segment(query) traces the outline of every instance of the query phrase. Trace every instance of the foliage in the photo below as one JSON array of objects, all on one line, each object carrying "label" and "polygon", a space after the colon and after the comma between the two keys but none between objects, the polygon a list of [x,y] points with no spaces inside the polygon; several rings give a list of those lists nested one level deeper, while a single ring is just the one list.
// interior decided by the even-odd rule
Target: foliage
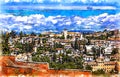
[{"label": "foliage", "polygon": [[68,35],[67,36],[68,39],[72,39],[72,36]]},{"label": "foliage", "polygon": [[105,74],[105,71],[103,69],[99,69],[95,71],[94,70],[93,74],[97,74],[97,75],[101,74]]},{"label": "foliage", "polygon": [[22,45],[23,47],[22,43],[18,43],[18,41],[15,45],[15,49],[16,48],[22,49]]},{"label": "foliage", "polygon": [[63,34],[60,38],[59,36],[60,39],[65,39]]},{"label": "foliage", "polygon": [[90,65],[86,65],[86,68],[84,69],[88,70],[92,70],[92,67]]},{"label": "foliage", "polygon": [[33,32],[31,32],[31,36],[35,36],[37,35]]},{"label": "foliage", "polygon": [[64,48],[62,47],[64,46],[59,43],[55,43],[54,46],[56,48]]},{"label": "foliage", "polygon": [[11,53],[10,52],[8,44],[9,39],[10,35],[9,33],[4,33],[6,34],[2,34],[2,50],[3,52],[2,53],[7,55]]},{"label": "foliage", "polygon": [[115,48],[113,49],[111,54],[113,55],[118,53],[118,48]]},{"label": "foliage", "polygon": [[33,44],[31,43],[25,43],[24,45],[23,43],[22,50],[25,52],[32,52],[33,50]]},{"label": "foliage", "polygon": [[44,38],[42,39],[43,43],[46,43],[47,39],[48,38]]},{"label": "foliage", "polygon": [[21,40],[24,35],[22,31],[19,33],[19,34]]},{"label": "foliage", "polygon": [[15,38],[16,34],[16,32],[12,30],[10,33],[10,36],[13,38]]}]

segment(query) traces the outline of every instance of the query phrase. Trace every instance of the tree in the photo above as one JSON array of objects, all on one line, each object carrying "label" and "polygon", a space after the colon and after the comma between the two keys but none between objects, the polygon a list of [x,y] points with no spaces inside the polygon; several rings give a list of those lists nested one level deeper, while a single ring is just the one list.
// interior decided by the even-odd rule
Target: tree
[{"label": "tree", "polygon": [[112,51],[111,55],[112,53],[112,55],[117,54],[119,49],[118,48],[114,48]]},{"label": "tree", "polygon": [[45,43],[47,42],[47,38],[43,38],[42,40],[44,44]]},{"label": "tree", "polygon": [[86,45],[90,45],[91,43],[90,39],[88,39],[88,43],[87,41]]},{"label": "tree", "polygon": [[57,58],[57,56],[54,52],[53,56],[52,60],[54,61],[52,62],[55,62]]},{"label": "tree", "polygon": [[97,55],[96,57],[97,53],[96,49],[97,48],[93,47],[92,48],[94,59],[96,59]]},{"label": "tree", "polygon": [[59,43],[55,43],[54,46],[54,48],[63,48],[63,45]]},{"label": "tree", "polygon": [[78,40],[78,38],[75,39],[74,49],[79,49]]},{"label": "tree", "polygon": [[40,58],[41,62],[46,62],[50,63],[50,58],[47,56],[43,56],[41,57]]},{"label": "tree", "polygon": [[72,39],[72,36],[68,35],[67,36],[68,39]]},{"label": "tree", "polygon": [[119,72],[119,68],[118,63],[115,63],[114,73],[115,72],[117,75]]},{"label": "tree", "polygon": [[111,74],[115,74],[115,70],[113,68],[110,72]]},{"label": "tree", "polygon": [[87,49],[85,45],[83,47],[84,51],[83,54],[87,54]]},{"label": "tree", "polygon": [[89,65],[84,66],[87,67],[84,69],[92,71],[92,67]]},{"label": "tree", "polygon": [[107,36],[103,35],[102,35],[98,37],[100,38],[98,39],[105,40],[107,39]]},{"label": "tree", "polygon": [[32,52],[33,50],[33,44],[31,43],[25,43],[25,45],[24,43],[22,48],[24,52]]},{"label": "tree", "polygon": [[63,34],[60,38],[59,36],[60,39],[65,39]]},{"label": "tree", "polygon": [[39,37],[42,37],[44,35],[40,34],[39,33]]},{"label": "tree", "polygon": [[10,54],[9,45],[8,47],[8,42],[10,35],[9,33],[4,33],[6,34],[2,34],[2,48],[3,54],[8,54],[6,55]]},{"label": "tree", "polygon": [[32,31],[31,36],[35,36],[37,35],[33,32]]},{"label": "tree", "polygon": [[70,50],[66,50],[66,54],[71,54],[72,51]]},{"label": "tree", "polygon": [[12,30],[10,33],[10,36],[13,38],[15,38],[16,34],[16,32]]},{"label": "tree", "polygon": [[104,29],[103,32],[107,32],[107,29]]},{"label": "tree", "polygon": [[19,33],[19,34],[21,40],[24,35],[22,31]]},{"label": "tree", "polygon": [[76,57],[75,56],[74,61],[77,67],[77,69],[83,69],[83,57]]},{"label": "tree", "polygon": [[101,74],[105,74],[105,71],[103,69],[99,69],[95,71],[94,70],[93,74],[99,74],[97,75]]}]

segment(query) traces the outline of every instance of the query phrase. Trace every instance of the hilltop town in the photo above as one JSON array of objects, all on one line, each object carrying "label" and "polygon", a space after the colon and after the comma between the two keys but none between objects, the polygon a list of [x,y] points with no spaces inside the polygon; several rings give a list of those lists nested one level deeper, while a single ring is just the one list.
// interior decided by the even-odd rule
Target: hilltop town
[{"label": "hilltop town", "polygon": [[112,74],[116,74],[120,73],[120,30],[111,30],[113,31],[107,30],[97,32],[89,33],[71,32],[66,30],[66,29],[61,32],[62,33],[44,32],[39,34],[35,34],[33,31],[31,34],[26,34],[22,32],[21,32],[18,34],[17,35],[15,31],[7,32],[2,34],[2,52],[3,56],[15,56],[15,61],[18,62],[45,62],[49,63],[49,67],[52,69],[60,70],[67,69],[78,69],[82,71],[89,71],[95,74],[103,74],[107,73]]}]

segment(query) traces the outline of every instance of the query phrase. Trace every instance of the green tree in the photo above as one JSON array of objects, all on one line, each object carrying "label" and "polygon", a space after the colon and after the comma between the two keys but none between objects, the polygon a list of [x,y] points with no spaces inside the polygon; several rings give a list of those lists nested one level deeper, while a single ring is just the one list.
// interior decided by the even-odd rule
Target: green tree
[{"label": "green tree", "polygon": [[72,51],[70,50],[66,50],[66,54],[71,54]]},{"label": "green tree", "polygon": [[78,38],[75,39],[74,49],[79,49],[78,40]]},{"label": "green tree", "polygon": [[97,51],[95,47],[92,47],[92,48],[94,59],[96,59],[97,55]]},{"label": "green tree", "polygon": [[25,52],[32,52],[33,50],[33,44],[31,43],[25,43],[24,45],[23,43],[22,50]]},{"label": "green tree", "polygon": [[119,49],[118,48],[114,48],[112,51],[111,55],[112,53],[112,55],[117,54]]},{"label": "green tree", "polygon": [[42,39],[43,43],[46,43],[48,39],[46,38],[44,38]]},{"label": "green tree", "polygon": [[12,30],[10,33],[10,36],[13,38],[15,38],[16,34],[16,32]]},{"label": "green tree", "polygon": [[92,71],[92,67],[90,65],[86,65],[85,68],[87,70],[88,70]]},{"label": "green tree", "polygon": [[108,38],[106,37],[108,36],[103,35],[99,36],[99,39],[102,40],[106,40]]},{"label": "green tree", "polygon": [[72,36],[68,35],[67,36],[68,39],[72,39]]},{"label": "green tree", "polygon": [[57,58],[57,56],[54,52],[53,56],[52,60],[54,61],[52,62],[55,62]]},{"label": "green tree", "polygon": [[44,35],[40,34],[39,33],[39,37],[42,37]]},{"label": "green tree", "polygon": [[31,36],[35,36],[37,35],[33,32],[31,32]]},{"label": "green tree", "polygon": [[83,69],[83,57],[76,57],[75,56],[74,61],[78,69]]},{"label": "green tree", "polygon": [[10,35],[9,33],[4,33],[6,34],[2,34],[2,53],[4,54],[8,54],[6,55],[10,54],[10,52],[8,44],[9,39]]},{"label": "green tree", "polygon": [[63,48],[64,46],[63,45],[59,43],[55,43],[54,46],[54,48]]},{"label": "green tree", "polygon": [[90,39],[88,39],[88,43],[87,41],[86,45],[90,45],[91,43]]},{"label": "green tree", "polygon": [[24,35],[22,31],[19,33],[19,34],[21,40]]},{"label": "green tree", "polygon": [[110,74],[115,74],[115,70],[113,68],[110,72]]},{"label": "green tree", "polygon": [[101,74],[105,74],[105,71],[103,69],[99,69],[95,71],[94,70],[93,74],[97,74],[97,75]]}]

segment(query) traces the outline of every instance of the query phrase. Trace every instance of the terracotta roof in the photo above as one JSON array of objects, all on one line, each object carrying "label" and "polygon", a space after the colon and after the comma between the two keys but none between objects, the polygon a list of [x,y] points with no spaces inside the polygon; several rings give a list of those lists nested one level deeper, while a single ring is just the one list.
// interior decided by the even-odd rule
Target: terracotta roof
[{"label": "terracotta roof", "polygon": [[56,48],[56,50],[63,50],[63,48]]},{"label": "terracotta roof", "polygon": [[120,38],[110,38],[107,40],[115,40],[113,41],[117,40],[120,41]]}]

